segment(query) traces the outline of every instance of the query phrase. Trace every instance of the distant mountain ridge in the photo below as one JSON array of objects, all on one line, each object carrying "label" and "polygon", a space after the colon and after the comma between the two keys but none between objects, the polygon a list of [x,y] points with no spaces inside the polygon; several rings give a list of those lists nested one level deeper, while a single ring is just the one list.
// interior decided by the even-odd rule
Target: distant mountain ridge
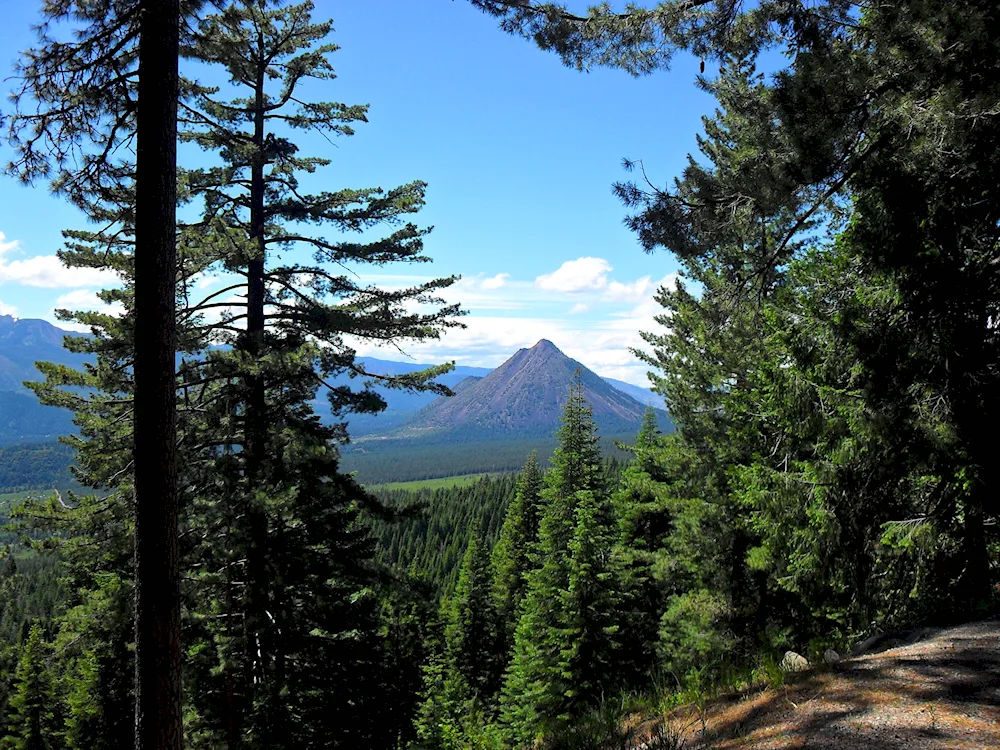
[{"label": "distant mountain ridge", "polygon": [[[74,433],[76,429],[70,413],[61,409],[41,405],[23,382],[42,380],[41,374],[35,367],[35,361],[48,361],[75,367],[81,367],[89,358],[68,351],[62,347],[63,338],[71,333],[40,319],[20,319],[0,314],[0,445],[54,440],[58,436]],[[434,403],[439,397],[431,393],[414,393],[375,386],[389,406],[379,415],[349,415],[349,433],[356,437],[383,433],[400,427],[416,417],[419,412]],[[452,401],[474,387],[481,387],[481,381],[496,371],[481,367],[457,366],[450,372],[438,378],[439,382],[459,392]],[[398,374],[424,369],[431,365],[360,357],[359,361],[370,372],[387,375]],[[662,407],[662,398],[645,389],[619,381],[604,379],[607,383],[643,403]],[[335,384],[360,387],[361,381],[343,376],[335,379]],[[325,400],[320,392],[315,406],[321,415],[325,412]],[[565,399],[565,391],[557,396]],[[544,342],[558,352],[550,342]]]},{"label": "distant mountain ridge", "polygon": [[521,349],[501,365],[482,378],[462,380],[452,397],[441,397],[419,411],[397,428],[391,430],[384,436],[395,438],[420,438],[476,440],[551,436],[557,428],[570,385],[578,371],[585,396],[591,406],[599,431],[604,434],[634,433],[640,423],[646,405],[617,389],[577,361],[567,356],[548,340],[543,339],[529,349]]},{"label": "distant mountain ridge", "polygon": [[37,319],[18,319],[8,315],[0,315],[0,445],[53,440],[59,436],[75,432],[71,414],[65,410],[40,404],[32,391],[23,385],[24,381],[41,381],[42,376],[35,366],[35,361],[48,361],[71,366],[81,366],[85,360],[84,356],[67,351],[62,345],[63,337],[69,333],[45,321]]},{"label": "distant mountain ridge", "polygon": [[35,367],[35,361],[46,361],[75,366],[81,365],[85,360],[85,356],[72,353],[62,347],[63,339],[69,333],[41,319],[18,319],[8,315],[0,315],[0,392],[7,391],[29,394],[30,390],[23,386],[23,381],[42,380],[41,374]]}]

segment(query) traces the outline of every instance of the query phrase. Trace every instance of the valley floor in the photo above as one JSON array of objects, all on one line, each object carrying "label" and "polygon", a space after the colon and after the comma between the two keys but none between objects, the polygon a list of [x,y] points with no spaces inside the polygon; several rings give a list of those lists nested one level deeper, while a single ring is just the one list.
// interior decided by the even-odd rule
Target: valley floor
[{"label": "valley floor", "polygon": [[671,717],[674,729],[684,728],[686,748],[721,750],[798,750],[1000,750],[1000,620],[989,620],[941,630],[916,643],[844,661],[831,670],[804,673],[789,680],[787,686],[718,699],[707,706],[704,714],[689,710]]}]

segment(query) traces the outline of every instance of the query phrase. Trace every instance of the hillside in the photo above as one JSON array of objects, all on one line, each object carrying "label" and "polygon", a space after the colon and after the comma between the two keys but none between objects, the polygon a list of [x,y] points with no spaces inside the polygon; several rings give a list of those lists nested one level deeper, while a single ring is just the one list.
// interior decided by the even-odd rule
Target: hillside
[{"label": "hillside", "polygon": [[23,380],[41,380],[41,375],[35,367],[35,361],[48,361],[70,365],[80,365],[85,357],[69,352],[63,348],[63,339],[67,332],[45,321],[37,319],[18,319],[8,315],[0,315],[0,392],[10,392],[31,393],[23,385]]},{"label": "hillside", "polygon": [[440,397],[385,437],[448,440],[502,439],[552,436],[558,427],[563,405],[575,373],[579,371],[585,397],[591,405],[598,430],[605,435],[635,432],[646,407],[563,353],[549,341],[542,340],[529,349],[521,349],[499,367],[480,379],[463,382],[453,397]]},{"label": "hillside", "polygon": [[35,361],[49,361],[78,367],[84,360],[82,356],[69,352],[62,347],[63,337],[68,333],[45,321],[34,319],[19,319],[0,314],[0,445],[53,440],[57,437],[75,431],[70,414],[64,410],[41,405],[34,394],[23,385],[24,381],[38,381],[43,378],[35,366]]},{"label": "hillside", "polygon": [[[345,449],[344,469],[357,471],[368,481],[402,481],[466,473],[508,471],[520,467],[529,451],[537,450],[543,458],[551,452],[562,406],[574,373],[579,368],[586,396],[592,405],[605,450],[614,453],[613,441],[633,439],[646,403],[661,403],[659,397],[637,386],[602,378],[565,355],[550,342],[542,340],[532,348],[520,350],[495,370],[461,365],[437,380],[455,390],[455,396],[447,397],[375,387],[389,405],[381,415],[349,415],[349,432],[354,442]],[[66,332],[45,321],[0,316],[0,447],[54,442],[57,437],[77,431],[69,411],[41,405],[22,381],[41,379],[33,363],[46,360],[79,367],[87,358],[67,351],[61,346]],[[427,364],[365,358],[358,360],[370,372],[386,376],[426,369]],[[342,376],[333,380],[333,384],[361,388],[361,381]],[[321,415],[327,410],[321,393],[314,406]],[[661,428],[670,428],[666,413],[661,413]]]}]

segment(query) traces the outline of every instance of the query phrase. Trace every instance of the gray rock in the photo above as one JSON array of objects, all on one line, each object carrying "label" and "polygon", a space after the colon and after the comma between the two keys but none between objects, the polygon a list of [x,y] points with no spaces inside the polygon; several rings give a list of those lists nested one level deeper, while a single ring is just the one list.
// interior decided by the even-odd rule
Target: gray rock
[{"label": "gray rock", "polygon": [[823,657],[826,664],[832,666],[837,664],[841,661],[841,657],[836,650],[830,649],[826,650]]},{"label": "gray rock", "polygon": [[786,673],[793,673],[808,670],[810,667],[808,660],[804,657],[792,651],[787,651],[784,655],[779,667]]}]

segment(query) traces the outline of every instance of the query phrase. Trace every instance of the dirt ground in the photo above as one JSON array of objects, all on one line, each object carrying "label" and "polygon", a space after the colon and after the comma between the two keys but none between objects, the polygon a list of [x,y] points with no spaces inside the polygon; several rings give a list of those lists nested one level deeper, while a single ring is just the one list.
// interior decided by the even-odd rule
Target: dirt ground
[{"label": "dirt ground", "polygon": [[1000,620],[991,620],[935,631],[916,643],[846,660],[832,668],[790,676],[787,686],[716,700],[707,707],[704,715],[694,711],[673,717],[670,724],[685,731],[685,748],[711,750],[946,750],[1000,750]]}]

